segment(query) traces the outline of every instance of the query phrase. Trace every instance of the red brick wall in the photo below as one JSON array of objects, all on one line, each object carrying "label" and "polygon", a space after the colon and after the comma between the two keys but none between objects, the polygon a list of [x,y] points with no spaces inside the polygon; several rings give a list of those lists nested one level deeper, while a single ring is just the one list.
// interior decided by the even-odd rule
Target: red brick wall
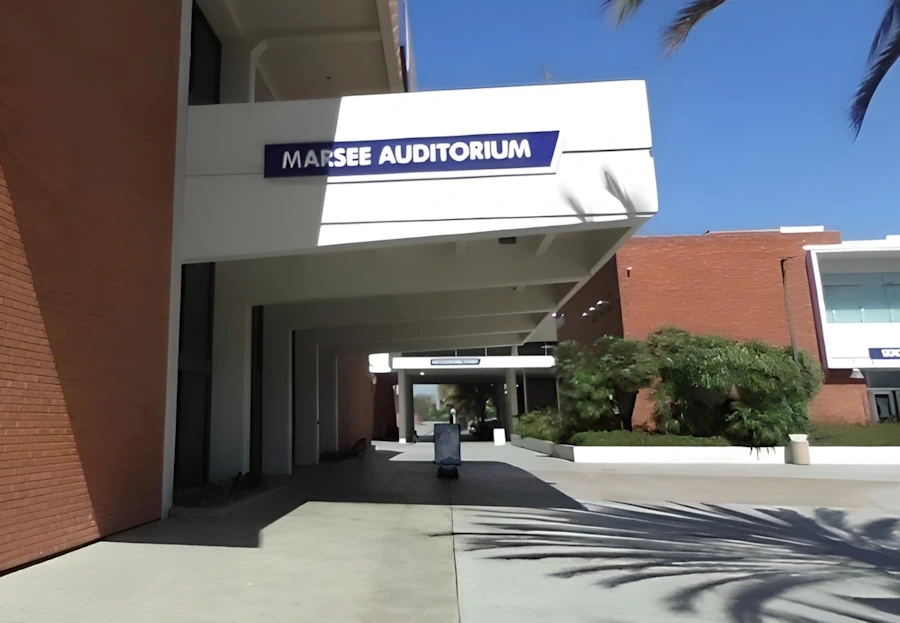
[{"label": "red brick wall", "polygon": [[375,386],[372,382],[372,376],[369,372],[368,355],[363,355],[342,356],[338,360],[338,433],[340,450],[347,450],[360,438],[372,439],[374,426],[374,408]]},{"label": "red brick wall", "polygon": [[[591,290],[589,298],[618,286],[620,300],[610,312],[619,312],[624,337],[641,339],[662,326],[673,325],[695,333],[717,334],[741,340],[760,339],[774,344],[790,345],[790,337],[781,272],[781,259],[785,259],[788,294],[798,346],[818,359],[819,353],[805,254],[802,248],[808,244],[827,244],[841,241],[839,232],[784,234],[776,232],[746,232],[695,236],[636,237],[627,242],[616,256],[615,274],[602,270],[584,287]],[[812,420],[865,422],[867,415],[859,393],[865,391],[861,384],[828,384],[811,406]],[[575,296],[563,310],[570,322],[580,322],[577,327],[566,326],[560,333],[560,339],[592,340],[607,330],[614,334],[616,319],[607,319],[595,324],[579,316],[586,304]],[[643,397],[636,406],[635,424],[650,421],[651,402]]]},{"label": "red brick wall", "polygon": [[[617,259],[613,257],[572,297],[560,311],[564,314],[562,321],[558,323],[558,337],[559,341],[576,340],[590,344],[603,335],[623,336],[621,304],[617,271]],[[583,317],[582,313],[587,312],[590,306],[595,306],[596,301],[610,301],[610,306],[605,309],[600,309],[591,317]]]},{"label": "red brick wall", "polygon": [[180,11],[179,0],[140,0],[63,2],[0,0],[0,303],[0,570],[11,568],[160,516],[162,441],[165,404],[166,357]]}]

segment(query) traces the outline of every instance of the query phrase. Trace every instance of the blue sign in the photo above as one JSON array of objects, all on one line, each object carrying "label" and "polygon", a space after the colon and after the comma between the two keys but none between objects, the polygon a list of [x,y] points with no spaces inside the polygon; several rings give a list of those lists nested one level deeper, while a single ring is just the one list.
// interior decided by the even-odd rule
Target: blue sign
[{"label": "blue sign", "polygon": [[493,134],[348,142],[331,142],[276,144],[265,146],[265,177],[388,175],[410,173],[448,173],[464,171],[478,171],[551,168],[559,137],[559,131]]},{"label": "blue sign", "polygon": [[869,348],[869,357],[872,359],[895,359],[900,360],[900,347],[895,348]]}]

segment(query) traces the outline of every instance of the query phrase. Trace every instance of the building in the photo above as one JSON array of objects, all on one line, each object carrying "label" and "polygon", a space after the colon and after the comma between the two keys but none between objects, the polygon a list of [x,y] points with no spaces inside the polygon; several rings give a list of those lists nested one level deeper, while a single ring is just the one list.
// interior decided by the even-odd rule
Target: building
[{"label": "building", "polygon": [[829,371],[845,374],[849,371],[864,378],[868,391],[869,414],[872,421],[897,420],[900,416],[900,320],[900,236],[889,236],[883,240],[845,242],[834,245],[810,245],[805,247],[814,284],[814,316],[820,337],[819,355]]},{"label": "building", "polygon": [[[874,381],[886,364],[865,359],[865,343],[873,347],[892,347],[888,335],[880,332],[887,325],[871,325],[879,336],[854,346],[851,355],[860,351],[865,361],[852,358],[838,362],[845,344],[851,344],[856,335],[836,336],[845,325],[819,322],[820,309],[824,309],[811,266],[832,266],[839,256],[847,272],[859,270],[863,264],[853,259],[853,248],[860,252],[857,242],[840,244],[840,234],[820,227],[759,231],[709,232],[703,235],[634,237],[622,246],[614,258],[564,304],[557,319],[559,340],[574,339],[589,343],[606,334],[641,340],[660,327],[676,326],[695,333],[720,335],[739,340],[757,339],[789,347],[793,339],[798,347],[819,358],[826,372],[826,383],[811,405],[812,421],[864,423],[872,419],[865,382],[851,377],[853,368],[873,369],[869,376]],[[881,258],[871,280],[900,271],[895,254],[890,260],[884,243],[882,250],[869,249],[870,256]],[[634,421],[637,426],[652,420],[652,402],[643,390],[635,408]],[[830,345],[827,358],[821,345]]]},{"label": "building", "polygon": [[551,314],[658,210],[646,88],[640,81],[416,93],[412,39],[403,1],[385,0],[298,3],[291,0],[135,0],[40,3],[0,0],[0,333],[0,570],[12,568],[167,515],[176,490],[249,473],[287,473],[371,430],[372,420],[354,415],[374,390],[367,367],[368,353],[511,346],[556,338]]}]

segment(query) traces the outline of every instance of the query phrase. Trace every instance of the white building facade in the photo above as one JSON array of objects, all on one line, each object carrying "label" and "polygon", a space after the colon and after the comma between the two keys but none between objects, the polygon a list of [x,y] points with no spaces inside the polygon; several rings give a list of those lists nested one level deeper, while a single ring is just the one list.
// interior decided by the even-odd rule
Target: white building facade
[{"label": "white building facade", "polygon": [[[409,29],[402,3],[376,0],[353,2],[359,14],[321,8],[299,14],[290,2],[262,4],[208,0],[197,5],[222,46],[219,97],[185,107],[178,126],[183,153],[177,168],[172,312],[163,510],[177,481],[220,480],[241,473],[290,473],[294,465],[312,464],[341,444],[341,360],[361,357],[367,375],[367,354],[513,345],[555,339],[554,312],[658,210],[646,85],[641,81],[548,85],[416,93]],[[209,341],[191,347],[191,342],[206,330]]]},{"label": "white building facade", "polygon": [[857,370],[867,381],[871,417],[881,421],[900,418],[900,297],[900,236],[888,236],[885,240],[849,241],[834,245],[817,245],[806,247],[815,287],[814,306],[819,333],[822,358],[829,370]]}]

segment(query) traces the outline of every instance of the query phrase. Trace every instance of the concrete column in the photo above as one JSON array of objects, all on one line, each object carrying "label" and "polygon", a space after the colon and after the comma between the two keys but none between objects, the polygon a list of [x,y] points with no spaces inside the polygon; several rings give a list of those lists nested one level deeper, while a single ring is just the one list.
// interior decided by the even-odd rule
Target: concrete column
[{"label": "concrete column", "polygon": [[209,449],[209,475],[211,482],[232,477],[239,472],[247,473],[249,468],[250,382],[251,308],[239,299],[231,297],[226,284],[219,285],[222,280],[217,277],[214,305],[213,347],[212,360],[212,392]]},{"label": "concrete column", "polygon": [[399,411],[398,416],[399,438],[401,443],[412,442],[414,438],[415,427],[413,397],[413,385],[410,380],[408,374],[404,369],[398,372],[398,397]]},{"label": "concrete column", "polygon": [[221,103],[253,103],[255,99],[257,66],[259,58],[265,50],[268,44],[264,42],[228,41],[223,42],[220,84],[220,97]]},{"label": "concrete column", "polygon": [[494,403],[497,410],[497,419],[506,427],[506,414],[507,410],[506,397],[504,391],[506,382],[498,380],[494,387]]},{"label": "concrete column", "polygon": [[523,413],[529,413],[528,389],[527,376],[527,371],[523,369],[523,399],[524,403],[523,408]]},{"label": "concrete column", "polygon": [[339,446],[338,373],[338,359],[333,355],[320,349],[319,356],[318,378],[319,384],[318,390],[319,418],[319,453],[338,451]]},{"label": "concrete column", "polygon": [[167,518],[173,501],[176,428],[180,314],[181,272],[181,234],[184,204],[186,127],[188,112],[188,97],[192,9],[191,0],[181,0],[181,15],[180,50],[177,107],[175,165],[172,234],[167,364],[166,407],[164,428],[161,519]]},{"label": "concrete column", "polygon": [[312,465],[317,463],[320,454],[319,447],[318,393],[319,388],[318,371],[318,346],[305,338],[304,332],[294,332],[294,433],[293,464],[298,465]]},{"label": "concrete column", "polygon": [[513,417],[519,414],[519,410],[518,403],[516,373],[514,369],[506,369],[506,408],[503,423],[508,435],[511,434],[513,426]]},{"label": "concrete column", "polygon": [[262,470],[264,474],[291,474],[293,461],[292,435],[293,421],[292,393],[293,367],[291,341],[292,337],[288,316],[277,306],[268,306],[265,312],[265,321],[263,325],[263,358],[262,381],[263,397],[262,438]]}]

